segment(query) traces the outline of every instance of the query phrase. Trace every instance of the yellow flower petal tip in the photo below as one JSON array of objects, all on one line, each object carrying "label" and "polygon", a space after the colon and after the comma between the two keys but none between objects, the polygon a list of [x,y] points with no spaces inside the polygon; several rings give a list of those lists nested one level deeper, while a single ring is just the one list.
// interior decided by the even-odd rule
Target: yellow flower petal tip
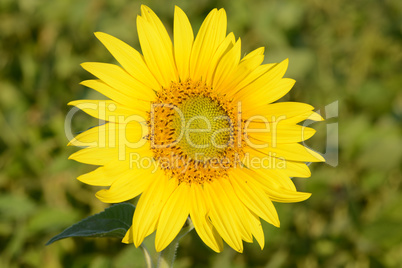
[{"label": "yellow flower petal tip", "polygon": [[76,106],[91,116],[107,122],[78,135],[67,144],[77,146],[86,144],[85,148],[71,155],[69,159],[100,167],[77,178],[84,183],[109,188],[98,191],[95,196],[103,202],[111,203],[122,202],[140,196],[133,218],[132,225],[123,239],[122,243],[132,243],[138,248],[146,237],[155,232],[155,246],[157,251],[163,250],[174,240],[188,217],[192,220],[196,231],[204,243],[216,252],[223,251],[223,240],[236,251],[243,252],[243,242],[252,242],[254,238],[263,250],[265,243],[261,220],[280,228],[280,221],[273,202],[298,202],[308,199],[311,194],[297,191],[290,177],[309,177],[311,174],[306,162],[324,162],[323,156],[300,143],[314,135],[315,130],[297,124],[308,119],[318,121],[324,120],[311,105],[294,102],[276,102],[291,90],[296,80],[284,78],[290,59],[281,62],[261,65],[264,59],[265,48],[260,47],[242,57],[240,38],[236,39],[233,33],[227,33],[226,10],[214,9],[208,14],[195,37],[186,13],[176,5],[174,9],[174,28],[172,39],[157,16],[148,6],[141,5],[141,15],[137,15],[137,28],[142,53],[107,33],[95,32],[96,36],[116,59],[120,65],[93,62],[81,63],[83,68],[98,78],[84,81],[81,85],[94,89],[109,98],[108,100],[83,100],[71,101],[67,105]]}]

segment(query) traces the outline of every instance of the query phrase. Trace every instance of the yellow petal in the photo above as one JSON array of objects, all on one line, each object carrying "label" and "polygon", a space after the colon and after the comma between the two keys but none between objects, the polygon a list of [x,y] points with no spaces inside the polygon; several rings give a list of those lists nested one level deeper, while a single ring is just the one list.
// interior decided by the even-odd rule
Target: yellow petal
[{"label": "yellow petal", "polygon": [[201,186],[197,184],[192,184],[190,194],[191,201],[190,202],[190,216],[193,223],[196,231],[205,244],[207,245],[216,252],[220,253],[223,249],[223,244],[222,239],[219,235],[215,228],[210,221],[207,215],[209,209],[207,206],[207,202],[205,199],[205,194]]},{"label": "yellow petal", "polygon": [[[69,142],[68,146],[75,145],[73,146],[92,147],[97,147],[101,148],[110,147],[117,147],[120,142],[127,142],[134,143],[145,137],[148,133],[148,125],[137,122],[130,122],[126,124],[117,124],[110,122],[94,127],[93,127],[86,131],[81,133]],[[121,140],[120,138],[124,136],[127,139]]]},{"label": "yellow petal", "polygon": [[307,162],[325,162],[324,158],[318,153],[300,144],[296,143],[289,143],[291,144],[283,143],[278,143],[275,148],[271,146],[264,148],[260,148],[256,149],[249,146],[245,148],[245,151],[259,155],[266,156],[270,156],[278,158],[292,161]]},{"label": "yellow petal", "polygon": [[283,125],[284,124],[296,124],[305,120],[319,121],[323,121],[324,120],[321,115],[317,113],[312,111],[308,111],[292,117],[290,117],[281,121]]},{"label": "yellow petal", "polygon": [[323,121],[324,119],[320,114],[313,112],[315,113],[311,113],[306,119],[315,121]]},{"label": "yellow petal", "polygon": [[78,162],[84,163],[92,165],[104,165],[110,161],[114,160],[118,154],[118,149],[116,148],[100,148],[97,147],[93,148],[86,148],[72,154],[68,159],[70,159],[74,160]]},{"label": "yellow petal", "polygon": [[94,75],[119,92],[132,98],[147,101],[153,101],[156,96],[154,91],[150,88],[141,83],[126,72],[125,70],[118,66],[113,64],[93,62],[88,62],[80,64],[83,68]]},{"label": "yellow petal", "polygon": [[238,229],[240,233],[243,240],[250,243],[253,241],[252,237],[252,233],[250,223],[248,220],[245,220],[246,212],[248,209],[240,200],[237,196],[235,192],[231,183],[226,179],[221,179],[223,180],[219,180],[219,182],[224,190],[233,207],[237,212],[237,213],[233,215],[235,216],[238,223]]},{"label": "yellow petal", "polygon": [[258,68],[263,61],[264,57],[263,53],[264,49],[262,47],[251,52],[244,57],[240,62],[234,71],[222,83],[219,88],[216,88],[216,90],[231,97],[236,93],[235,88],[242,82],[254,71]]},{"label": "yellow petal", "polygon": [[238,221],[237,210],[233,206],[231,200],[227,196],[225,190],[219,182],[221,179],[208,183],[204,184],[204,190],[206,194],[206,198],[209,203],[210,209],[210,213],[209,213],[212,223],[215,227],[220,235],[226,242],[230,246],[234,249],[239,252],[243,251],[241,228],[240,224]]},{"label": "yellow petal", "polygon": [[[287,90],[290,90],[289,85],[293,86],[294,80],[284,80],[289,83],[282,85],[280,81],[285,73],[288,65],[288,60],[284,60],[283,62],[279,63],[270,69],[263,75],[242,89],[234,95],[234,101],[242,103],[243,110],[242,111],[245,117],[254,114],[250,113],[257,108],[265,105],[273,101],[271,94],[275,98],[280,95]],[[278,90],[275,89],[278,87]]]},{"label": "yellow petal", "polygon": [[202,24],[194,42],[190,62],[190,75],[192,79],[196,81],[206,77],[207,73],[210,68],[210,62],[216,50],[221,43],[225,38],[226,33],[227,23],[226,13],[224,9],[219,9],[221,10],[213,9],[208,15]]},{"label": "yellow petal", "polygon": [[237,172],[232,172],[230,180],[232,184],[237,196],[246,206],[258,216],[277,227],[280,227],[279,219],[275,208],[272,202],[262,189],[257,187],[253,182],[252,178],[248,177],[249,178],[239,177]]},{"label": "yellow petal", "polygon": [[306,164],[302,162],[286,161],[286,168],[282,170],[285,172],[287,176],[291,177],[295,177],[306,178],[311,176],[311,172],[307,165]]},{"label": "yellow petal", "polygon": [[130,169],[120,175],[118,179],[114,181],[109,189],[105,189],[101,190],[96,193],[96,197],[101,201],[107,203],[118,203],[126,201],[131,199],[141,194],[158,174],[158,173],[162,172],[156,165],[149,168],[135,169]]},{"label": "yellow petal", "polygon": [[[303,201],[309,198],[312,195],[309,193],[301,192],[297,192],[295,188],[289,188],[289,185],[285,185],[285,180],[281,179],[279,180],[274,176],[270,176],[274,173],[264,170],[257,170],[243,169],[237,171],[240,177],[251,179],[260,188],[264,190],[272,201],[286,203]],[[289,184],[289,179],[287,179]]]},{"label": "yellow petal", "polygon": [[133,236],[133,228],[132,225],[126,233],[122,240],[122,243],[129,244],[130,244],[134,243]]},{"label": "yellow petal", "polygon": [[134,121],[141,122],[146,122],[148,116],[146,112],[150,109],[145,110],[128,107],[122,105],[114,101],[110,100],[77,100],[68,103],[68,105],[75,106],[91,116],[102,120],[107,121],[119,123],[126,123]]},{"label": "yellow petal", "polygon": [[[139,167],[131,162],[129,158],[125,160],[120,160],[116,157],[114,160],[107,162],[104,166],[100,167],[93,171],[82,175],[77,178],[81,182],[91,185],[100,186],[110,186],[115,181],[119,178],[125,173],[131,169],[137,168],[138,169]],[[152,153],[149,149],[145,149],[141,151],[141,153],[148,151],[148,152],[143,154],[145,155],[143,156],[152,157]]]},{"label": "yellow petal", "polygon": [[246,61],[251,60],[249,59],[253,58],[257,56],[260,56],[264,54],[265,48],[263,47],[259,47],[261,48],[258,48],[249,53],[243,57],[241,61],[243,62]]},{"label": "yellow petal", "polygon": [[149,24],[161,40],[161,45],[163,45],[167,51],[171,50],[172,48],[172,44],[169,35],[166,30],[166,29],[161,21],[158,17],[148,6],[142,5],[141,6],[141,15]]},{"label": "yellow petal", "polygon": [[181,80],[186,81],[189,77],[189,71],[190,57],[193,43],[194,39],[193,31],[190,23],[186,15],[179,7],[175,6],[174,21],[174,50],[177,69]]},{"label": "yellow petal", "polygon": [[291,191],[296,191],[296,188],[293,182],[282,170],[278,169],[253,169],[257,174],[256,180],[263,185],[269,188],[269,189],[282,188],[287,189]]},{"label": "yellow petal", "polygon": [[138,158],[145,157],[149,157],[150,154],[149,145],[146,140],[142,140],[136,143],[132,143],[125,141],[120,140],[118,144],[106,143],[104,147],[89,147],[76,152],[70,155],[69,159],[71,159],[83,163],[94,165],[105,165],[114,160],[121,161],[129,161],[133,165],[141,165],[141,160]]},{"label": "yellow petal", "polygon": [[257,215],[248,209],[246,207],[245,212],[246,214],[244,219],[248,221],[253,235],[259,244],[261,248],[261,251],[264,247],[265,243],[265,238],[260,219]]},{"label": "yellow petal", "polygon": [[80,83],[81,84],[97,91],[105,96],[122,105],[128,107],[137,107],[137,109],[141,107],[146,107],[143,109],[149,109],[150,104],[149,102],[136,99],[126,94],[111,87],[102,81],[100,80],[86,80]]},{"label": "yellow petal", "polygon": [[[314,107],[310,105],[305,103],[293,102],[279,102],[259,107],[259,109],[254,110],[252,115],[249,116],[261,115],[265,118],[270,122],[284,121],[290,119],[294,117],[303,115],[307,113],[312,113]],[[249,118],[248,116],[244,118]],[[291,122],[287,121],[285,122]]]},{"label": "yellow petal", "polygon": [[145,237],[155,231],[157,223],[159,219],[161,211],[165,204],[168,198],[177,187],[177,182],[173,179],[168,179],[164,173],[160,173],[160,175],[154,178],[154,180],[141,196],[138,202],[133,218],[133,240],[136,247],[140,246]]},{"label": "yellow petal", "polygon": [[68,144],[68,146],[72,146],[93,147],[98,147],[102,148],[106,147],[110,147],[110,144],[106,144],[109,140],[109,136],[115,136],[115,128],[111,128],[110,123],[106,123],[95,127],[93,127],[79,134],[72,139]]},{"label": "yellow petal", "polygon": [[161,212],[157,227],[155,242],[156,251],[159,252],[166,248],[172,241],[177,235],[183,226],[189,214],[190,210],[190,186],[185,183],[181,183],[175,190],[169,198],[166,203]]},{"label": "yellow petal", "polygon": [[253,106],[249,106],[249,104],[246,99],[243,103],[243,111],[246,111],[245,116],[252,114],[257,114],[254,111],[262,109],[260,107],[275,101],[279,99],[289,92],[293,86],[296,81],[292,79],[287,78],[283,78],[273,86],[272,85],[269,89],[268,88],[266,93],[258,95],[253,96],[254,100],[260,99],[264,101],[260,101]]},{"label": "yellow petal", "polygon": [[106,176],[103,167],[99,167],[93,171],[79,176],[77,179],[80,181],[89,185],[100,186],[110,186],[116,179],[117,181],[117,177],[114,177]]},{"label": "yellow petal", "polygon": [[242,165],[250,169],[272,173],[271,176],[280,181],[285,180],[290,180],[289,189],[295,189],[295,188],[289,177],[297,177],[306,178],[311,176],[311,172],[305,162],[293,161],[288,160],[279,158],[272,156],[267,155],[252,149],[245,147],[245,154],[242,159]]},{"label": "yellow petal", "polygon": [[142,17],[138,16],[137,19],[137,29],[140,43],[145,60],[150,70],[156,78],[161,85],[168,89],[172,81],[177,83],[178,79],[178,75],[174,61],[172,43],[171,45],[170,37],[168,41],[164,36],[160,34],[160,29],[155,27],[153,24]]},{"label": "yellow petal", "polygon": [[[288,66],[288,58],[280,63],[275,64],[265,73],[248,85],[240,90],[236,95],[235,99],[241,101],[252,101],[247,98],[251,95],[260,97],[263,96],[267,97],[270,93],[271,88],[276,85],[281,78],[282,78],[286,71]],[[254,94],[250,94],[251,91]]]},{"label": "yellow petal", "polygon": [[[241,171],[238,172],[252,170],[258,173],[265,180],[265,183],[272,183],[276,185],[275,187],[283,187],[296,192],[296,188],[292,181],[287,174],[286,170],[288,167],[288,163],[292,163],[292,161],[281,159],[274,157],[267,156],[261,153],[251,149],[249,153],[246,149],[245,157],[241,160],[243,165],[236,169]],[[263,184],[264,182],[259,182]]]},{"label": "yellow petal", "polygon": [[271,124],[268,128],[256,129],[246,129],[247,136],[246,141],[250,147],[251,146],[255,145],[268,147],[269,146],[274,146],[278,143],[295,143],[300,142],[306,140],[310,138],[314,135],[316,131],[314,129],[297,125],[288,125],[282,124],[282,120],[279,124]]},{"label": "yellow petal", "polygon": [[276,189],[268,192],[268,194],[272,200],[276,202],[289,203],[299,202],[307,200],[311,195],[311,193],[301,192],[296,192],[285,189]]},{"label": "yellow petal", "polygon": [[235,44],[222,58],[219,62],[218,66],[217,66],[213,80],[213,87],[214,89],[218,89],[226,78],[231,75],[238,65],[240,61],[241,51],[241,42],[240,37],[237,42]]},{"label": "yellow petal", "polygon": [[287,78],[283,78],[275,85],[276,86],[269,89],[269,94],[266,99],[267,103],[271,103],[279,99],[288,93],[294,85],[296,81],[293,79]]},{"label": "yellow petal", "polygon": [[215,52],[211,60],[210,59],[210,64],[208,70],[206,71],[205,80],[208,85],[212,85],[214,76],[215,76],[215,73],[217,66],[222,58],[226,53],[232,49],[235,43],[235,37],[233,33],[229,33],[224,40],[218,47]]},{"label": "yellow petal", "polygon": [[136,50],[124,42],[108,34],[100,32],[95,33],[96,36],[110,52],[114,57],[122,66],[129,74],[142,83],[146,86],[153,89],[157,91],[160,89],[160,85],[150,71],[147,66],[143,59],[142,55]]},{"label": "yellow petal", "polygon": [[257,67],[253,70],[242,80],[233,88],[233,92],[236,93],[238,92],[247,86],[248,86],[259,78],[265,74],[274,67],[277,65],[275,64],[265,64]]}]

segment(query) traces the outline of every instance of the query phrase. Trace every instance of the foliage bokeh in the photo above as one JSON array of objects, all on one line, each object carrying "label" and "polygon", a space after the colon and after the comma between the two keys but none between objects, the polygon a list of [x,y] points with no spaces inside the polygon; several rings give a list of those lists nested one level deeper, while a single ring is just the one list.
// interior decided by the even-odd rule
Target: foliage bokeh
[{"label": "foliage bokeh", "polygon": [[[224,7],[228,15],[228,29],[242,39],[244,53],[261,46],[266,46],[266,62],[277,62],[288,57],[291,64],[286,76],[297,79],[296,87],[283,99],[310,103],[324,113],[326,104],[339,101],[339,116],[314,125],[318,130],[317,135],[307,143],[321,152],[325,151],[327,124],[337,123],[339,128],[339,164],[335,167],[325,164],[312,164],[312,178],[295,180],[297,188],[314,193],[308,201],[294,204],[276,204],[281,221],[281,229],[264,224],[267,243],[262,252],[256,244],[246,244],[244,254],[238,254],[227,246],[222,254],[216,254],[206,247],[194,232],[182,240],[175,267],[402,267],[402,261],[402,170],[402,75],[402,3],[397,0],[373,1],[322,0],[290,1],[237,0],[233,1],[146,1],[67,0],[53,1],[3,0],[0,4],[0,258],[0,267],[144,267],[141,251],[112,239],[67,239],[45,247],[46,241],[76,221],[103,210],[107,206],[93,197],[97,187],[86,186],[74,179],[92,168],[66,159],[76,149],[67,147],[64,126],[65,117],[69,109],[65,103],[75,99],[100,97],[96,93],[78,84],[91,76],[78,66],[85,61],[115,62],[92,33],[98,31],[108,32],[140,50],[134,21],[140,12],[140,4],[147,4],[158,14],[171,33],[174,3],[179,5],[188,15],[196,32],[207,13],[214,7]],[[73,128],[75,133],[97,124],[95,120],[81,113],[74,117]]]}]

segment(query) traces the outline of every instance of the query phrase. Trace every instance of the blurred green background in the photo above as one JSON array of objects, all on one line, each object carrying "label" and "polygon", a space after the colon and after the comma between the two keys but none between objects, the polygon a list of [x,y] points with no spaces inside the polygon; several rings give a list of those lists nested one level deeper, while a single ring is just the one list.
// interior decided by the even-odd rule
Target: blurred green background
[{"label": "blurred green background", "polygon": [[[402,4],[400,0],[367,1],[363,0],[249,1],[178,1],[78,0],[1,0],[0,8],[0,267],[144,267],[141,250],[112,239],[66,239],[46,247],[46,241],[73,223],[108,206],[93,197],[98,188],[84,185],[74,178],[92,168],[66,159],[76,148],[66,148],[67,141],[64,130],[64,120],[68,111],[67,102],[77,99],[99,97],[94,92],[79,85],[80,81],[92,77],[78,65],[87,61],[114,62],[113,58],[95,37],[92,32],[101,31],[114,35],[139,49],[135,23],[141,4],[147,4],[159,15],[171,33],[174,5],[178,5],[187,13],[196,32],[207,13],[214,7],[225,7],[228,17],[228,31],[242,38],[243,53],[266,46],[266,63],[290,58],[290,66],[286,76],[297,80],[295,87],[284,99],[310,103],[324,113],[326,105],[339,100],[339,116],[314,124],[319,133],[307,143],[321,152],[325,152],[328,123],[339,127],[339,164],[335,167],[325,164],[313,164],[311,179],[294,179],[299,189],[314,193],[308,201],[292,204],[276,204],[281,221],[281,229],[264,224],[267,243],[262,252],[256,243],[246,244],[244,254],[238,254],[226,245],[223,253],[217,254],[205,246],[194,232],[182,240],[175,267],[390,267],[402,267],[402,44]],[[81,113],[74,117],[74,131],[81,131],[96,124],[95,120]]]}]

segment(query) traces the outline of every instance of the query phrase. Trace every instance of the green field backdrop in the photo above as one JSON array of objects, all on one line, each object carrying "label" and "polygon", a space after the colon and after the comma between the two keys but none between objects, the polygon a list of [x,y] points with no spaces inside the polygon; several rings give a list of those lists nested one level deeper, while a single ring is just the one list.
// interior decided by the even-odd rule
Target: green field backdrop
[{"label": "green field backdrop", "polygon": [[[108,206],[95,198],[94,194],[99,188],[85,185],[76,180],[77,176],[94,168],[66,159],[77,149],[68,147],[64,129],[64,119],[70,108],[66,104],[71,100],[100,97],[95,92],[80,85],[80,81],[91,78],[79,65],[85,61],[116,62],[94,35],[98,30],[115,36],[140,50],[136,29],[136,17],[140,12],[140,5],[145,4],[154,9],[172,34],[174,3],[187,13],[196,33],[204,18],[213,7],[225,7],[228,17],[228,30],[242,39],[242,54],[262,46],[266,47],[265,63],[276,62],[289,58],[290,64],[286,77],[297,79],[296,87],[283,99],[310,103],[328,117],[327,104],[339,105],[338,113],[327,121],[313,124],[318,133],[307,144],[321,152],[326,153],[328,134],[336,138],[336,126],[339,131],[339,151],[335,139],[330,140],[333,166],[320,163],[311,165],[312,177],[307,179],[294,179],[298,189],[314,193],[306,202],[291,204],[276,204],[281,222],[281,229],[264,223],[266,246],[262,252],[257,244],[246,244],[244,254],[237,253],[226,245],[223,253],[217,254],[204,245],[194,231],[182,240],[175,267],[264,267],[268,268],[287,267],[313,268],[350,267],[402,267],[402,0],[337,0],[273,1],[253,0],[201,1],[72,0],[0,0],[0,268],[30,267],[51,268],[72,267],[76,268],[145,267],[141,250],[114,239],[94,239],[84,238],[66,239],[45,247],[49,239],[76,221],[101,211]],[[80,112],[74,117],[73,132],[77,133],[97,124],[96,120]]]}]

